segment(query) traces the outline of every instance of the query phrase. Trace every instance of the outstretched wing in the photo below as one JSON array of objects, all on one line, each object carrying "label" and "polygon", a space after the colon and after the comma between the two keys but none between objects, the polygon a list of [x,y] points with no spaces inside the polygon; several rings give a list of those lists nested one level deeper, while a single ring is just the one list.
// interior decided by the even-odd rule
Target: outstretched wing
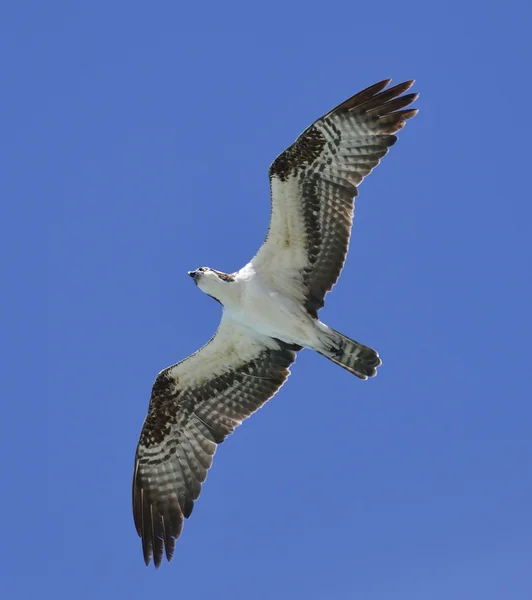
[{"label": "outstretched wing", "polygon": [[353,199],[357,194],[357,186],[377,165],[397,139],[394,134],[404,126],[407,120],[416,114],[418,110],[402,110],[417,98],[417,94],[401,95],[412,86],[413,80],[385,89],[391,80],[385,80],[370,87],[347,100],[318,120],[300,135],[298,139],[273,162],[269,170],[272,199],[272,212],[269,230],[265,241],[252,262],[253,266],[274,288],[290,294],[313,314],[324,305],[324,296],[337,281],[344,264],[350,237],[354,208]]},{"label": "outstretched wing", "polygon": [[275,394],[289,375],[289,366],[295,359],[297,347],[266,337],[252,337],[253,334],[224,316],[216,335],[203,348],[183,361],[162,371],[158,376],[153,387],[148,414],[143,426],[136,455],[133,485],[133,513],[138,534],[142,538],[143,554],[147,565],[152,557],[156,568],[161,564],[164,549],[168,560],[172,558],[176,540],[181,532],[184,518],[189,517],[211,464],[216,447],[243,421]]}]

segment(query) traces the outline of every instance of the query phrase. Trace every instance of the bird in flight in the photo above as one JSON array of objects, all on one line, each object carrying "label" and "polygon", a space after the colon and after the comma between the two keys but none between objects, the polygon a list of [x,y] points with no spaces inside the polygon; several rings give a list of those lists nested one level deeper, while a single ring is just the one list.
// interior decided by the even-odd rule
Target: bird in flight
[{"label": "bird in flight", "polygon": [[153,558],[156,567],[160,566],[164,552],[170,561],[185,518],[189,517],[211,464],[216,448],[239,425],[277,392],[289,375],[289,368],[302,348],[311,348],[362,380],[375,376],[381,361],[376,351],[336,331],[319,320],[318,312],[324,305],[324,299],[337,280],[344,265],[351,233],[355,198],[360,183],[379,163],[397,139],[395,135],[418,110],[406,109],[418,96],[413,93],[405,94],[414,81],[408,81],[389,88],[390,80],[384,80],[354,95],[313,123],[270,165],[271,219],[267,236],[255,257],[238,272],[227,274],[204,266],[188,273],[198,288],[222,304],[223,312],[217,332],[205,346],[184,360],[161,371],[155,381],[136,453],[133,482],[133,513],[146,564]]}]

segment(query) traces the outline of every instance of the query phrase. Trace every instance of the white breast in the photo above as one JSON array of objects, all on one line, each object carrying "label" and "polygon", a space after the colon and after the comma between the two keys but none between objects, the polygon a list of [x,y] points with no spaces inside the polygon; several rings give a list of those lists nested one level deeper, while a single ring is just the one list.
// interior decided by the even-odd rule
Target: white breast
[{"label": "white breast", "polygon": [[314,338],[314,324],[312,319],[300,305],[275,290],[271,289],[248,264],[237,276],[233,285],[241,286],[238,305],[225,306],[225,310],[231,318],[261,334],[280,339],[288,343],[307,345],[310,340]]}]

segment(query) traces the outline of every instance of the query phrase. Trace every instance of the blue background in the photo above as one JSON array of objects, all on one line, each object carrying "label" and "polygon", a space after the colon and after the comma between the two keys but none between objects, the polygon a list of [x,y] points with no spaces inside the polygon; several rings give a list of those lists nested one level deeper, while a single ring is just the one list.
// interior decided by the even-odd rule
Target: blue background
[{"label": "blue background", "polygon": [[[210,0],[200,6],[169,2],[6,2],[0,15],[2,256],[4,349],[0,579],[3,598],[127,598],[312,599],[345,598],[413,600],[532,598],[532,460],[530,360],[531,253],[529,8],[521,3],[336,2],[216,3]],[[130,492],[134,453],[155,374],[203,345],[217,327],[221,308],[195,288],[185,272],[204,264],[231,273],[249,260],[264,238],[269,214],[268,165],[311,121],[362,88],[386,77],[417,80],[419,115],[407,125],[389,156],[361,187],[349,259],[341,279],[321,316],[324,321],[379,351],[384,363],[376,379],[363,383],[310,351],[301,353],[282,392],[223,445],[170,565],[146,570],[131,515]]]}]

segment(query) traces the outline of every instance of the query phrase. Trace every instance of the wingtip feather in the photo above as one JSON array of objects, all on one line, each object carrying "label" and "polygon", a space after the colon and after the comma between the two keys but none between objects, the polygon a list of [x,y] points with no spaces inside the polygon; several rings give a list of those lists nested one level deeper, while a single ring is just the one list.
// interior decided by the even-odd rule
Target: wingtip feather
[{"label": "wingtip feather", "polygon": [[410,94],[401,96],[414,85],[415,79],[408,80],[391,87],[387,87],[392,81],[389,77],[368,87],[349,98],[327,113],[326,117],[331,115],[339,111],[358,111],[370,114],[377,114],[381,111],[386,111],[381,114],[389,114],[393,110],[399,109],[412,103],[418,98],[419,94]]},{"label": "wingtip feather", "polygon": [[328,114],[329,115],[339,110],[349,110],[353,107],[362,104],[376,95],[386,88],[392,80],[390,79],[385,79],[364,89],[353,96],[352,96],[331,110]]},{"label": "wingtip feather", "polygon": [[418,114],[419,110],[420,109],[411,109],[403,111],[402,112],[396,114],[401,114],[401,118],[405,120],[412,118]]}]

